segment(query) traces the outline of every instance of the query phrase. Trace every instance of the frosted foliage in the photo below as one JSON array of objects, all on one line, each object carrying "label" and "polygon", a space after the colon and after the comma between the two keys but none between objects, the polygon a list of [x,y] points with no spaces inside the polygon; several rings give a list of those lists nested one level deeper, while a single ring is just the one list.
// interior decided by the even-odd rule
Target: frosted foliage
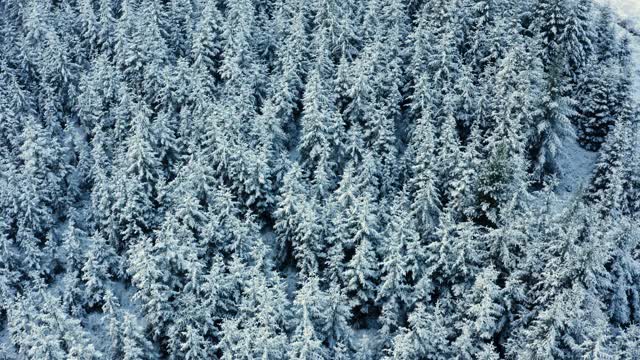
[{"label": "frosted foliage", "polygon": [[640,4],[633,0],[227,0],[0,0],[0,360],[115,360],[302,359],[309,360],[640,359],[640,129],[639,108]]}]

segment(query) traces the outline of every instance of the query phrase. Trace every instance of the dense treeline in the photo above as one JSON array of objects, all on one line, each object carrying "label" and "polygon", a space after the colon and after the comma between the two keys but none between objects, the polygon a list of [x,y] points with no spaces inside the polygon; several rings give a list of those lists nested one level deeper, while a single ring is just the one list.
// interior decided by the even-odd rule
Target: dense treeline
[{"label": "dense treeline", "polygon": [[[640,132],[633,90],[634,68],[628,39],[622,36],[609,9],[584,0],[2,0],[0,8],[0,356],[9,359],[576,359],[640,359]],[[593,174],[570,199],[557,198],[557,177],[567,177],[559,163],[567,143],[575,141],[600,155]]]}]

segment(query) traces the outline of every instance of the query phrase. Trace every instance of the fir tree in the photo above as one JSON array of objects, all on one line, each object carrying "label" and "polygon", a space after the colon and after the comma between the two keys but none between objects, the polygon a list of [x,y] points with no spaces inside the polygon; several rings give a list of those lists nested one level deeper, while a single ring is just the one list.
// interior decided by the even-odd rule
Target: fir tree
[{"label": "fir tree", "polygon": [[313,181],[318,187],[319,195],[325,195],[328,188],[332,187],[336,170],[336,162],[343,136],[343,126],[341,116],[336,110],[334,97],[332,93],[333,87],[332,80],[329,76],[333,65],[329,57],[326,40],[321,38],[321,43],[317,44],[316,64],[310,72],[305,88],[302,102],[303,108],[301,119],[301,137],[299,145],[299,149],[303,166],[312,176]]},{"label": "fir tree", "polygon": [[437,191],[437,185],[439,180],[437,176],[434,162],[435,154],[435,138],[432,121],[433,121],[428,112],[419,120],[412,141],[413,148],[411,150],[415,157],[412,167],[413,173],[413,177],[411,181],[414,193],[413,198],[412,210],[416,217],[419,231],[423,237],[437,225],[441,205],[439,193]]},{"label": "fir tree", "polygon": [[131,360],[135,360],[148,358],[153,359],[157,358],[157,355],[148,339],[146,337],[141,327],[137,322],[133,315],[125,313],[123,317],[122,328],[123,343],[122,354],[124,359]]},{"label": "fir tree", "polygon": [[301,183],[303,179],[301,171],[298,165],[294,164],[285,177],[278,208],[274,214],[277,220],[274,227],[278,235],[280,259],[285,259],[289,253],[292,253],[302,274],[309,275],[318,272],[318,263],[317,256],[319,252],[322,229],[318,224],[316,210],[313,200],[308,198],[308,192]]},{"label": "fir tree", "polygon": [[[221,45],[222,21],[222,16],[219,11],[215,2],[204,2],[200,17],[195,26],[192,43],[191,53],[194,69],[208,78],[212,77],[216,77],[220,64]],[[215,87],[208,84],[215,84],[216,82],[208,80],[207,85],[211,92]]]},{"label": "fir tree", "polygon": [[615,120],[615,115],[617,106],[613,95],[616,84],[617,74],[617,67],[611,62],[607,64],[596,63],[595,58],[591,58],[585,67],[584,71],[579,78],[578,95],[578,113],[576,118],[579,142],[586,148],[592,150],[599,150]]}]

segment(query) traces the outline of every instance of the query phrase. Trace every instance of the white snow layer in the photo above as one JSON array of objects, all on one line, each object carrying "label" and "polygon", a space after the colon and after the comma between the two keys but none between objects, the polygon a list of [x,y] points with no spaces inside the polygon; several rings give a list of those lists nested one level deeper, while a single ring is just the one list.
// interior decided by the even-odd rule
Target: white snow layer
[{"label": "white snow layer", "polygon": [[586,188],[588,185],[598,157],[598,153],[585,150],[578,144],[576,139],[572,138],[564,143],[563,148],[563,152],[558,159],[558,163],[561,173],[559,179],[559,183],[556,189],[557,194],[560,199],[567,199],[578,190]]},{"label": "white snow layer", "polygon": [[636,23],[636,24],[640,23],[640,0],[599,0],[599,2],[605,4],[609,4],[616,12],[622,18]]}]

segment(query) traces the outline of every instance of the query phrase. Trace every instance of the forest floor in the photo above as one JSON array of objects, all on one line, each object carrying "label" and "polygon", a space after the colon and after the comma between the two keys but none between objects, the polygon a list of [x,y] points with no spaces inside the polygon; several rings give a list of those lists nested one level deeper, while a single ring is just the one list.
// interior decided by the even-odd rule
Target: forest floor
[{"label": "forest floor", "polygon": [[609,4],[623,20],[628,20],[633,23],[640,24],[640,1],[636,0],[599,0],[599,2],[605,4]]},{"label": "forest floor", "polygon": [[598,153],[586,150],[579,145],[576,139],[570,139],[564,143],[564,152],[560,157],[558,162],[560,167],[561,173],[558,179],[559,183],[555,190],[560,200],[570,200],[574,194],[581,189],[585,189],[588,185],[598,157]]}]

